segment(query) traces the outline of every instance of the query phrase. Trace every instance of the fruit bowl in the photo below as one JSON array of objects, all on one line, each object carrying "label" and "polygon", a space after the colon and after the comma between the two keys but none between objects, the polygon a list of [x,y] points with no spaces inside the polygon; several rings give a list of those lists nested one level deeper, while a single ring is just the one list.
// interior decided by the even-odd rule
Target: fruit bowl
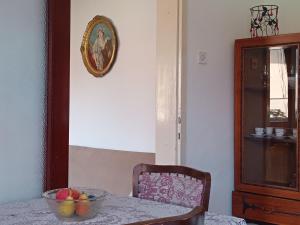
[{"label": "fruit bowl", "polygon": [[55,189],[43,193],[43,198],[45,198],[50,208],[55,215],[59,220],[70,222],[75,222],[90,219],[96,216],[98,212],[105,195],[105,192],[97,189],[81,188],[63,188],[59,189]]}]

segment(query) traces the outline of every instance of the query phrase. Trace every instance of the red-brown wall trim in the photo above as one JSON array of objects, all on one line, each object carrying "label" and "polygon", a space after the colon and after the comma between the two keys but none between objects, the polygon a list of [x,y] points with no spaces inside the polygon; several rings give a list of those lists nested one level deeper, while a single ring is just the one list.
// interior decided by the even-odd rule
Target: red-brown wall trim
[{"label": "red-brown wall trim", "polygon": [[45,139],[46,143],[45,169],[44,184],[44,190],[47,190],[60,187],[66,187],[68,184],[68,161],[69,129],[69,90],[70,43],[70,0],[47,0],[47,41],[48,45],[47,54],[47,95]]}]

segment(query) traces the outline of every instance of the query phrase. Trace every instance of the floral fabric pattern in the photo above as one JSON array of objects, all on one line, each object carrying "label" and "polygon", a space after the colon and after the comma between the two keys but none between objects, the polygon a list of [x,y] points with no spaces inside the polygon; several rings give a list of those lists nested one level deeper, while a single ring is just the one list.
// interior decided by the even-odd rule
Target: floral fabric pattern
[{"label": "floral fabric pattern", "polygon": [[144,173],[139,176],[139,192],[138,196],[139,198],[151,200],[183,206],[191,208],[201,205],[203,190],[203,184],[201,180],[198,180],[189,176],[185,176],[181,174],[170,173]]}]

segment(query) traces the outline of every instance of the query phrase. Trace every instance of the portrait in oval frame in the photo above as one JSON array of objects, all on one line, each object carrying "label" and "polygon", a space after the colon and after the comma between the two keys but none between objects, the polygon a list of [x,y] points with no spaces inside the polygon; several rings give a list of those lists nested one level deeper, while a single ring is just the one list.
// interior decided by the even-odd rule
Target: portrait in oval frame
[{"label": "portrait in oval frame", "polygon": [[111,20],[103,16],[95,16],[88,24],[85,33],[84,32],[81,48],[81,52],[84,64],[89,72],[96,77],[101,77],[108,73],[112,67],[115,60],[118,46],[118,41],[116,31]]}]

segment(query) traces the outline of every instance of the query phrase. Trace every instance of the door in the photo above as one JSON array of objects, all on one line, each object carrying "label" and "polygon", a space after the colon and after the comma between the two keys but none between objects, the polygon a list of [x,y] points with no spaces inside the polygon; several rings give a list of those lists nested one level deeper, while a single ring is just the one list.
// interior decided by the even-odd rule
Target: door
[{"label": "door", "polygon": [[182,73],[181,66],[182,44],[182,0],[168,0],[166,1],[157,1],[157,66],[157,71],[156,104],[156,163],[159,164],[180,165],[181,161],[181,138],[182,140],[181,129],[181,77]]},{"label": "door", "polygon": [[296,138],[297,134],[297,105],[295,99],[297,99],[297,74],[295,73],[297,66],[298,45],[284,45],[280,46],[269,46],[258,48],[243,48],[243,71],[242,80],[243,84],[242,99],[242,125],[242,183],[278,188],[283,188],[297,190],[297,146]]}]

